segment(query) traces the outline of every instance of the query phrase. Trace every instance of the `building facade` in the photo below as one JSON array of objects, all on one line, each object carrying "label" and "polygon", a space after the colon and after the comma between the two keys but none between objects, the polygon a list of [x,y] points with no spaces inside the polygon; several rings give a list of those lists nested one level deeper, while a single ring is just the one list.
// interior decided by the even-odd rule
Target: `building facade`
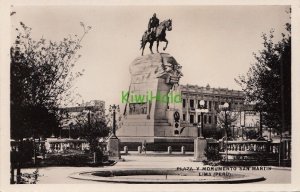
[{"label": "building facade", "polygon": [[78,122],[88,121],[88,116],[90,117],[90,121],[105,121],[105,102],[101,100],[92,100],[88,102],[84,102],[78,106],[61,108],[61,112],[62,118],[60,125],[61,125],[60,130],[60,137],[72,137],[72,130],[76,130],[76,126]]},{"label": "building facade", "polygon": [[[153,118],[146,118],[146,114],[135,114],[127,117],[127,122],[117,130],[117,135],[120,140],[122,146],[128,146],[130,150],[135,150],[143,141],[147,141],[148,150],[166,150],[167,146],[172,146],[176,150],[180,150],[180,146],[185,146],[189,150],[193,150],[194,139],[198,136],[202,120],[204,125],[203,136],[207,138],[221,139],[224,135],[224,111],[222,111],[221,106],[228,103],[227,124],[230,120],[229,127],[230,133],[234,138],[241,137],[245,138],[245,131],[249,128],[253,130],[258,130],[259,122],[259,114],[253,111],[253,107],[245,105],[245,96],[244,92],[236,90],[231,90],[227,88],[212,88],[208,85],[204,87],[193,85],[179,85],[172,90],[181,95],[181,102],[176,103],[168,102],[166,109],[159,111],[164,114],[164,118],[157,120],[153,120]],[[200,102],[203,99],[207,110],[203,115],[203,120],[201,119]],[[141,125],[142,124],[147,127],[147,132]],[[127,124],[131,122],[132,126],[128,128]],[[222,120],[222,112],[223,114],[223,123]],[[136,123],[138,120],[139,124]]]},{"label": "building facade", "polygon": [[221,111],[220,106],[227,102],[229,105],[229,110],[236,114],[236,120],[233,122],[237,127],[242,125],[245,119],[242,119],[242,111],[244,107],[245,96],[244,92],[236,90],[231,90],[227,88],[212,88],[208,85],[203,87],[196,85],[180,85],[180,89],[182,97],[182,108],[181,115],[182,113],[181,121],[183,126],[195,126],[201,122],[200,101],[204,100],[205,104],[205,108],[209,111],[203,114],[203,119],[204,131],[210,136],[216,132],[218,132],[219,125],[218,114]]}]

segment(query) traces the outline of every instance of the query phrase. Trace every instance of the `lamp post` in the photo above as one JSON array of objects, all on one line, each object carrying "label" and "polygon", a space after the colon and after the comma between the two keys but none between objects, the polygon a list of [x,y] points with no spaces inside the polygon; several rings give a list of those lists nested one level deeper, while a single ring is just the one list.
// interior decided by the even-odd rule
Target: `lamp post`
[{"label": "lamp post", "polygon": [[226,138],[227,136],[228,125],[227,114],[228,111],[229,105],[226,101],[223,106],[223,109],[225,113],[225,123],[224,121],[225,128]]},{"label": "lamp post", "polygon": [[226,162],[228,162],[228,132],[227,134],[228,126],[227,117],[227,113],[229,106],[229,105],[226,101],[223,106],[223,109],[225,113],[225,123],[224,121],[225,129],[226,145]]},{"label": "lamp post", "polygon": [[112,137],[116,137],[116,111],[119,112],[120,112],[120,110],[119,105],[117,105],[113,104],[115,105],[110,105],[109,110],[109,112],[112,112],[113,120],[113,122],[112,129],[113,127],[112,132]]},{"label": "lamp post", "polygon": [[202,161],[207,160],[206,153],[205,151],[207,147],[207,142],[205,138],[203,137],[203,133],[204,121],[203,114],[206,112],[208,112],[208,108],[207,110],[205,104],[204,100],[200,100],[202,101],[199,101],[200,109],[196,109],[196,112],[200,112],[201,114],[201,124],[202,125],[198,124],[197,129],[197,137],[194,141],[194,155],[195,161]]},{"label": "lamp post", "polygon": [[201,135],[202,130],[201,127],[201,123],[198,123],[197,126],[197,132],[198,130],[197,137],[199,138],[203,138],[202,133]]},{"label": "lamp post", "polygon": [[108,139],[107,144],[107,149],[109,153],[109,159],[112,159],[117,160],[121,159],[120,150],[120,142],[116,135],[116,112],[120,112],[120,109],[118,105],[110,105],[109,110],[113,119],[112,122],[112,132]]},{"label": "lamp post", "polygon": [[[205,102],[206,101],[202,100],[199,102],[200,106],[201,121],[201,125],[202,126],[198,127],[198,137],[203,138],[204,138],[203,136],[204,122],[204,118],[203,116],[205,112],[208,112],[208,110],[205,106]],[[199,129],[200,127],[200,131]]]}]

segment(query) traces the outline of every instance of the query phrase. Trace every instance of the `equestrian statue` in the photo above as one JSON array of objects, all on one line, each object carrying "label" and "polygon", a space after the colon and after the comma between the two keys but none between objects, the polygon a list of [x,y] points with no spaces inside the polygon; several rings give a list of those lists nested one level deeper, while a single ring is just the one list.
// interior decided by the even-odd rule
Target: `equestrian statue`
[{"label": "equestrian statue", "polygon": [[142,55],[143,55],[145,46],[149,42],[150,45],[149,46],[151,52],[153,55],[152,47],[154,42],[156,41],[157,45],[157,52],[159,53],[158,49],[160,40],[161,41],[166,42],[165,48],[164,46],[163,49],[164,50],[166,49],[168,44],[168,40],[166,38],[166,30],[171,31],[172,29],[172,20],[170,19],[162,21],[164,22],[159,23],[159,19],[157,18],[155,13],[154,12],[153,17],[150,18],[148,25],[148,29],[144,32],[141,42]]}]

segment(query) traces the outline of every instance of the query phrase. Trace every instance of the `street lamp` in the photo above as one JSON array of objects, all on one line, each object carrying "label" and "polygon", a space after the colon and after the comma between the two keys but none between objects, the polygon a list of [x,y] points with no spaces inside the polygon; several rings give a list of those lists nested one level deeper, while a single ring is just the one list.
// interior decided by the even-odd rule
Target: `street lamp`
[{"label": "street lamp", "polygon": [[227,116],[227,112],[229,108],[229,105],[226,101],[223,106],[222,107],[222,108],[225,113],[225,120],[224,124],[225,130],[226,146],[226,162],[228,162],[228,135],[227,131],[228,127]]},{"label": "street lamp", "polygon": [[207,113],[208,111],[208,110],[205,105],[205,101],[204,100],[200,100],[199,103],[200,107],[201,121],[201,126],[199,126],[199,123],[197,127],[198,127],[198,132],[197,136],[200,138],[205,138],[203,137],[204,121],[204,116],[203,118],[204,113]]},{"label": "street lamp", "polygon": [[207,146],[207,142],[205,138],[203,136],[203,128],[204,122],[203,113],[208,112],[208,108],[207,110],[205,104],[204,100],[200,100],[202,101],[199,101],[199,105],[200,109],[196,109],[196,113],[200,112],[201,114],[201,127],[199,123],[197,127],[197,137],[194,141],[194,155],[195,161],[202,161],[207,160],[206,153],[205,155],[205,150]]},{"label": "street lamp", "polygon": [[112,113],[113,119],[113,123],[112,127],[113,127],[112,133],[112,137],[116,137],[116,111],[119,112],[120,112],[120,110],[119,105],[117,105],[113,104],[115,105],[110,105],[109,110],[110,114],[112,111],[113,115]]},{"label": "street lamp", "polygon": [[228,128],[227,113],[229,106],[229,105],[226,101],[223,106],[223,109],[225,113],[225,129],[226,139],[228,135],[227,132]]},{"label": "street lamp", "polygon": [[110,105],[109,108],[110,115],[111,115],[113,119],[112,122],[112,132],[108,139],[107,144],[107,149],[109,153],[109,157],[112,158],[119,159],[121,158],[120,151],[119,146],[120,148],[120,142],[118,138],[116,136],[116,112],[120,112],[120,109],[118,105]]}]

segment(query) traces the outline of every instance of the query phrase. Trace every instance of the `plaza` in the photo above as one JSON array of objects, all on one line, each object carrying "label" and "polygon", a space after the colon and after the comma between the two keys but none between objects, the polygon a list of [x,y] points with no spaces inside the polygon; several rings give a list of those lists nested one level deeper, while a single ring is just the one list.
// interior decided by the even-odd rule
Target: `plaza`
[{"label": "plaza", "polygon": [[[74,179],[70,178],[71,175],[78,172],[82,172],[97,171],[103,169],[110,169],[114,170],[125,169],[158,168],[164,169],[166,168],[189,167],[195,168],[204,166],[202,162],[195,162],[191,161],[192,157],[192,153],[188,153],[184,155],[177,154],[169,155],[165,153],[159,153],[149,152],[145,155],[146,154],[138,154],[135,152],[131,152],[131,155],[121,157],[124,158],[124,161],[117,162],[115,165],[107,167],[52,167],[38,168],[40,176],[37,183],[38,184],[99,184],[104,185],[108,183],[88,180],[82,180]],[[271,167],[267,167],[271,170],[257,170],[255,171],[251,170],[251,173],[259,176],[263,176],[266,180],[257,182],[257,184],[262,184],[279,183],[286,184],[291,183],[291,168]],[[24,173],[28,172],[32,172],[36,169],[23,169]],[[247,169],[241,172],[247,173]]]}]

